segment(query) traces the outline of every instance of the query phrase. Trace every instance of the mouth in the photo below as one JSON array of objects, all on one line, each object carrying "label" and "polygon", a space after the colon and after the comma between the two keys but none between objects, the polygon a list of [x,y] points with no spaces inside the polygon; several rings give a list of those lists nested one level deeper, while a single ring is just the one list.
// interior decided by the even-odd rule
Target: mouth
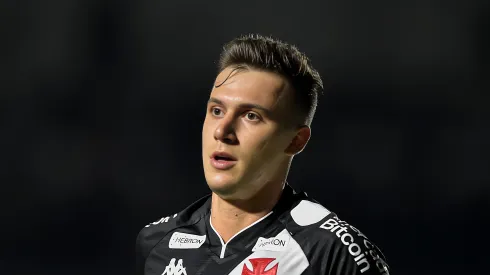
[{"label": "mouth", "polygon": [[228,153],[224,152],[215,152],[211,155],[211,159],[213,159],[217,161],[236,161],[237,159],[232,155]]},{"label": "mouth", "polygon": [[237,163],[237,159],[232,155],[224,152],[214,152],[211,156],[210,161],[211,165],[216,169],[221,170],[227,170],[232,168]]}]

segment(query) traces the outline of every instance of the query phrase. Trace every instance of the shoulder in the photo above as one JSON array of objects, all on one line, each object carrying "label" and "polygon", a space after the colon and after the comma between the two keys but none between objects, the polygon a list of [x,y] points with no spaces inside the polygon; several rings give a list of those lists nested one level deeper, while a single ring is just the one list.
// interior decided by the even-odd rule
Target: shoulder
[{"label": "shoulder", "polygon": [[378,247],[365,235],[358,229],[345,221],[341,220],[335,213],[329,210],[314,200],[304,199],[291,209],[290,215],[291,219],[288,226],[294,238],[306,243],[305,247],[315,247],[316,251],[309,251],[316,256],[315,262],[319,265],[330,267],[330,274],[372,274],[389,275],[389,269],[384,256]]},{"label": "shoulder", "polygon": [[151,222],[143,227],[138,234],[136,241],[136,246],[138,254],[143,257],[146,257],[155,246],[170,232],[177,228],[199,222],[207,213],[209,201],[209,196],[205,196],[181,211],[177,213],[163,216],[155,221]]},{"label": "shoulder", "polygon": [[150,223],[141,229],[137,237],[137,245],[139,249],[141,254],[147,255],[154,245],[156,245],[166,234],[172,230],[177,227],[177,218],[179,215],[179,213],[175,213],[175,214],[163,217],[155,221]]}]

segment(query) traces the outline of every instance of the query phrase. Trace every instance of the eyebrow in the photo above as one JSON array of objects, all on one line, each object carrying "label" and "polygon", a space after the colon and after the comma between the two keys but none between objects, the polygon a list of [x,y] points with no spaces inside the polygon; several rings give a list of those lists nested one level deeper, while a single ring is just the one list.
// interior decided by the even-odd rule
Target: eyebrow
[{"label": "eyebrow", "polygon": [[[271,111],[268,109],[262,106],[257,104],[247,103],[241,103],[243,104],[239,104],[240,109],[241,108],[245,108],[256,109],[263,111],[267,115],[271,116]],[[211,103],[215,103],[220,105],[224,105],[224,103],[220,100],[216,98],[212,97],[208,100],[208,104]]]}]

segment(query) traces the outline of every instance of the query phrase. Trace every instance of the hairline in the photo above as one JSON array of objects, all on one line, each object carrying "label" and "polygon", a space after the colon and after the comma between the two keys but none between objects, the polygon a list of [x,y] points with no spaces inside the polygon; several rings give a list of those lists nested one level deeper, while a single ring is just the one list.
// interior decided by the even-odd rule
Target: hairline
[{"label": "hairline", "polygon": [[302,110],[301,104],[297,104],[295,99],[300,93],[294,86],[291,79],[289,79],[287,75],[276,70],[265,68],[258,66],[250,64],[244,63],[237,63],[233,64],[230,64],[224,67],[220,65],[220,71],[218,74],[229,68],[233,70],[230,73],[221,83],[212,85],[217,88],[227,82],[228,79],[239,73],[249,71],[263,72],[272,73],[278,76],[288,84],[283,88],[290,89],[293,93],[293,95],[291,104],[294,111],[296,113],[293,117],[295,118],[293,123],[291,123],[291,127],[301,127],[305,126],[310,127],[309,123],[305,122],[309,120],[309,113]]}]

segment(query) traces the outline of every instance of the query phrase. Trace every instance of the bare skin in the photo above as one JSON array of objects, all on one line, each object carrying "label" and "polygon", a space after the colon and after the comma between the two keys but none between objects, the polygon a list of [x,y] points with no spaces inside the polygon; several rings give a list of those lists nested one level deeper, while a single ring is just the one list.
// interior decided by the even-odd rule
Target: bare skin
[{"label": "bare skin", "polygon": [[[310,138],[311,132],[308,126],[295,126],[290,122],[294,120],[293,105],[293,92],[287,80],[276,74],[257,70],[234,71],[230,68],[226,68],[217,77],[215,82],[218,87],[214,87],[210,95],[202,133],[203,149],[203,164],[206,180],[212,192],[211,214],[211,223],[221,237],[226,242],[239,231],[255,222],[269,213],[279,199],[294,155],[302,151]],[[236,160],[232,166],[225,169],[217,168],[211,161],[213,152],[225,152],[233,156]]]}]

